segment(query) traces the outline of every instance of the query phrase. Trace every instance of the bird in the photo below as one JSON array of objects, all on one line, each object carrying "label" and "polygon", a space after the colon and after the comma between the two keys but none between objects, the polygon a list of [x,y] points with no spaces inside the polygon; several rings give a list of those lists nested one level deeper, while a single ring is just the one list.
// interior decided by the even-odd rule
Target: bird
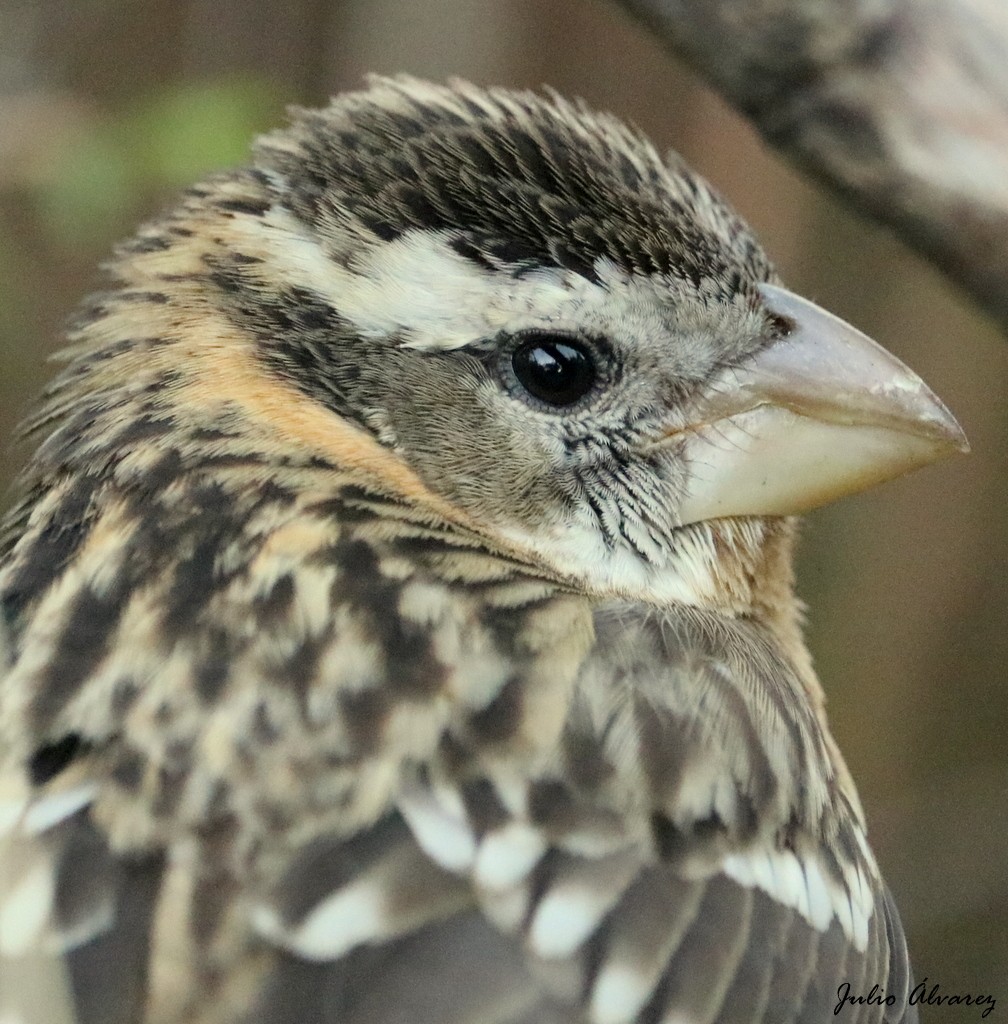
[{"label": "bird", "polygon": [[59,369],[24,425],[33,446],[0,531],[0,1012],[4,1024],[726,1024],[917,1020],[904,930],[871,848],[858,792],[827,724],[824,695],[805,642],[792,562],[799,513],[967,448],[961,427],[916,374],[853,327],[786,288],[751,230],[705,180],[622,121],[558,94],[378,77],[258,139],[248,165],[208,177],[116,250],[105,287],[75,315]]}]

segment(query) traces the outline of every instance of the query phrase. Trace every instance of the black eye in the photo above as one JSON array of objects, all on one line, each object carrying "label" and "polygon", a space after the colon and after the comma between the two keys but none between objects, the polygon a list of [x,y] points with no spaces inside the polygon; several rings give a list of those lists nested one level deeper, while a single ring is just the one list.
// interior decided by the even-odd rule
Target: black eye
[{"label": "black eye", "polygon": [[575,340],[561,336],[544,333],[533,333],[525,336],[512,356],[512,366],[519,383],[536,399],[553,406],[568,406],[577,402],[589,392],[596,379],[596,371],[592,357],[588,350]]}]

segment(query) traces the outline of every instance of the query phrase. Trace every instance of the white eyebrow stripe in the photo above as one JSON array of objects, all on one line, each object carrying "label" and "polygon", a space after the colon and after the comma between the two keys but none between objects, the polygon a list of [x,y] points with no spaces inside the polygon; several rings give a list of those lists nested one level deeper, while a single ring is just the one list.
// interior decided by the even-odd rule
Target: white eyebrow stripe
[{"label": "white eyebrow stripe", "polygon": [[576,311],[589,299],[601,304],[608,294],[606,288],[568,270],[548,267],[526,273],[520,277],[483,267],[453,251],[444,232],[409,230],[392,241],[364,245],[347,265],[331,257],[289,212],[275,206],[264,218],[271,230],[249,237],[249,251],[269,249],[270,265],[279,272],[284,284],[308,288],[337,310],[363,337],[400,336],[407,346],[449,350],[498,332],[535,322],[576,319]]},{"label": "white eyebrow stripe", "polygon": [[389,243],[369,249],[353,263],[354,276],[342,294],[340,309],[364,334],[405,333],[405,345],[426,349],[454,349],[481,337],[526,325],[531,320],[569,319],[579,304],[579,293],[602,290],[578,275],[560,269],[542,269],[518,278],[480,266],[452,251],[444,237],[434,232],[412,231]]},{"label": "white eyebrow stripe", "polygon": [[574,330],[589,324],[592,329],[643,337],[668,335],[670,310],[662,283],[645,276],[627,274],[606,258],[598,258],[593,266],[596,281],[563,267],[542,267],[515,274],[482,266],[453,250],[447,232],[413,229],[388,242],[364,242],[347,263],[333,257],[288,210],[276,206],[254,223],[232,222],[238,248],[267,259],[274,285],[307,288],[328,304],[363,337],[397,337],[405,346],[433,350],[450,350],[493,335],[538,326]]}]

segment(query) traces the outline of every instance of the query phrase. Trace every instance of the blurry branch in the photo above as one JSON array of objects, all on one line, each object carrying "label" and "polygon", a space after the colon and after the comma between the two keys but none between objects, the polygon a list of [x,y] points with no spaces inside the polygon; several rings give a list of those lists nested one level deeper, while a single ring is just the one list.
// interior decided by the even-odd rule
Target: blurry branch
[{"label": "blurry branch", "polygon": [[753,121],[768,142],[836,188],[849,202],[888,225],[972,295],[1004,327],[1008,327],[1008,3],[1003,0],[618,0]]}]

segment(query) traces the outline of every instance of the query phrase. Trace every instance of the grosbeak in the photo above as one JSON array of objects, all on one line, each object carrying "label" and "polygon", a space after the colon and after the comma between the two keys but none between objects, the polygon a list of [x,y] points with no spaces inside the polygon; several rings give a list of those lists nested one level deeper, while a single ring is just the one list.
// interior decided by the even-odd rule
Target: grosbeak
[{"label": "grosbeak", "polygon": [[853,328],[783,288],[751,231],[699,177],[619,121],[557,97],[402,79],[375,81],[259,140],[249,166],[208,179],[117,251],[109,287],[80,312],[59,372],[26,427],[37,442],[0,540],[4,675],[0,695],[0,1020],[28,1024],[706,1024],[832,1020],[839,986],[883,997],[843,1006],[842,1021],[913,1020],[904,934],[868,843],[856,790],[829,732],[792,585],[793,515],[964,447],[959,426],[917,376]]}]

